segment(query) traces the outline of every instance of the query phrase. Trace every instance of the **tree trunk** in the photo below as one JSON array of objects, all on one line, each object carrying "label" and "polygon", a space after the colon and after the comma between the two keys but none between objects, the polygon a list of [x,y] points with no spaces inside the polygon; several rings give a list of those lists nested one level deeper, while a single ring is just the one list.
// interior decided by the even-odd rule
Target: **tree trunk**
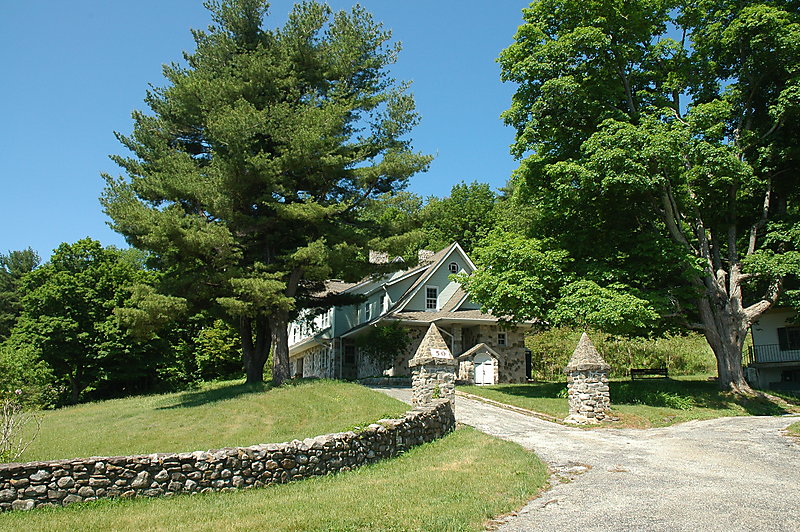
[{"label": "tree trunk", "polygon": [[288,333],[289,319],[287,311],[280,310],[273,313],[270,317],[270,326],[272,334],[272,339],[274,347],[273,358],[273,384],[277,386],[281,384],[290,377],[288,341]]},{"label": "tree trunk", "polygon": [[[263,382],[264,367],[269,355],[271,344],[271,336],[267,319],[263,317],[252,318],[248,317],[242,317],[240,321],[240,333],[243,351],[243,362],[246,375],[246,383],[251,384]],[[255,325],[255,341],[253,337],[253,328]]]},{"label": "tree trunk", "polygon": [[745,380],[742,365],[742,352],[750,321],[745,312],[736,312],[731,308],[736,305],[730,300],[724,301],[722,308],[715,308],[707,299],[699,301],[700,314],[704,327],[704,334],[716,357],[718,374],[718,382],[721,389],[739,394],[754,394],[753,390]]},{"label": "tree trunk", "polygon": [[80,394],[82,390],[82,387],[80,383],[82,375],[82,372],[80,368],[76,368],[74,371],[68,374],[68,377],[70,385],[70,398],[72,404],[77,404],[79,400]]}]

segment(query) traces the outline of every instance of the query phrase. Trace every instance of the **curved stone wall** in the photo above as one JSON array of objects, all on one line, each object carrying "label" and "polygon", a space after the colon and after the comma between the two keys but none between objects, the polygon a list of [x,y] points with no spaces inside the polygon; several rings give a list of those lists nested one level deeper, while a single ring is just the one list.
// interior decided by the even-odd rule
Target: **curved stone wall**
[{"label": "curved stone wall", "polygon": [[253,488],[344,471],[399,454],[414,446],[437,439],[455,428],[455,420],[450,401],[440,399],[427,406],[416,407],[399,419],[381,420],[359,432],[342,432],[277,444],[265,444],[186,453],[111,457],[102,457],[23,463],[0,464],[0,511],[25,510],[43,506],[61,506],[77,502],[116,497],[151,497]]}]

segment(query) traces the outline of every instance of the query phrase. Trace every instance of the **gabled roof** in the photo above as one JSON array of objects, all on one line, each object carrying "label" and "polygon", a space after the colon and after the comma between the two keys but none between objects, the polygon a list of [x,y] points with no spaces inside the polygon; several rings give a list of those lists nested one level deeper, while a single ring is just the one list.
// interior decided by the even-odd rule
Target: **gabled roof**
[{"label": "gabled roof", "polygon": [[450,246],[441,250],[434,255],[427,269],[395,303],[390,311],[402,311],[411,299],[444,263],[453,252],[458,252],[474,272],[475,266],[470,259],[457,242],[453,242]]},{"label": "gabled roof", "polygon": [[459,309],[464,300],[469,296],[460,285],[457,289],[444,305],[442,305],[441,311],[446,312],[454,311]]},{"label": "gabled roof", "polygon": [[496,359],[499,359],[500,357],[497,352],[484,343],[479,343],[463,353],[457,357],[460,360],[468,357],[473,355],[482,350],[487,352]]}]

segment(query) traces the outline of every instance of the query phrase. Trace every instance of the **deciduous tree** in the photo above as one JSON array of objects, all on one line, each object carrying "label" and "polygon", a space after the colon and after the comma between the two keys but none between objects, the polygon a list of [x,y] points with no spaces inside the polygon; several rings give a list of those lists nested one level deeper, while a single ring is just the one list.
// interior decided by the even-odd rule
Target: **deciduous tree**
[{"label": "deciduous tree", "polygon": [[708,0],[692,3],[651,0],[598,2],[541,0],[522,11],[525,19],[513,42],[500,56],[503,78],[519,85],[504,119],[517,130],[512,152],[522,161],[516,176],[541,218],[537,230],[568,250],[576,262],[591,265],[592,278],[605,276],[608,283],[620,282],[671,303],[671,315],[682,315],[703,332],[717,357],[720,386],[733,391],[749,392],[742,370],[742,349],[749,326],[777,301],[787,278],[800,272],[799,196],[800,192],[800,12],[796,1],[746,1]]}]

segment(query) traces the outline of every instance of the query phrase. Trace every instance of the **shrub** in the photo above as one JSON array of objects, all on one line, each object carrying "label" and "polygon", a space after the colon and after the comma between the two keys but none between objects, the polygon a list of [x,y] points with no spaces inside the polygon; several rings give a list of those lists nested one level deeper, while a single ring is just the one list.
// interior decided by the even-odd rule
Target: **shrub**
[{"label": "shrub", "polygon": [[682,410],[687,410],[691,409],[695,406],[695,402],[693,398],[688,396],[683,396],[677,393],[661,390],[654,390],[641,386],[637,386],[638,383],[617,383],[612,387],[611,396],[612,403],[623,404],[637,404],[656,407],[664,407]]},{"label": "shrub", "polygon": [[195,359],[200,379],[205,381],[238,377],[242,375],[243,369],[241,345],[238,333],[229,325],[222,320],[218,319],[208,326],[202,328],[195,339]]},{"label": "shrub", "polygon": [[17,401],[26,406],[38,408],[53,406],[61,392],[55,385],[55,379],[51,369],[40,357],[35,349],[29,346],[16,345],[10,341],[0,344],[0,390],[21,390],[22,393],[17,395]]},{"label": "shrub", "polygon": [[[38,435],[41,424],[41,417],[23,405],[24,401],[24,395],[22,389],[17,389],[12,392],[0,392],[0,463],[15,461],[27,448]],[[34,430],[26,430],[27,425],[36,425]]]}]

